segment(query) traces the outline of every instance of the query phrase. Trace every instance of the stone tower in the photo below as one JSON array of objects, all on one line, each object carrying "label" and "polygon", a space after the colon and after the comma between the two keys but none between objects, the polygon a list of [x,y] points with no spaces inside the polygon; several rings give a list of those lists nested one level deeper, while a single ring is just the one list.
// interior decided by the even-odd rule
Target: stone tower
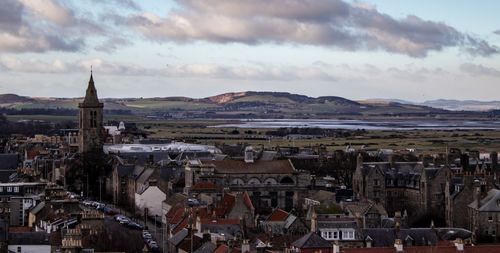
[{"label": "stone tower", "polygon": [[98,150],[102,149],[103,118],[103,103],[99,102],[96,89],[94,83],[92,73],[92,69],[90,78],[83,103],[79,103],[79,152],[82,153],[87,152],[94,149]]}]

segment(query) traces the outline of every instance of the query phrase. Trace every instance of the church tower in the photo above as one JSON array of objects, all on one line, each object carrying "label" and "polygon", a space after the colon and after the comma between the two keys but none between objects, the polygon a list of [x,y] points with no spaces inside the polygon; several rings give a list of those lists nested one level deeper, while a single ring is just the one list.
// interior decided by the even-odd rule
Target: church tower
[{"label": "church tower", "polygon": [[99,102],[96,89],[94,83],[92,73],[92,69],[89,82],[84,100],[82,103],[79,103],[79,152],[84,153],[94,149],[100,150],[102,149],[103,117],[103,103]]}]

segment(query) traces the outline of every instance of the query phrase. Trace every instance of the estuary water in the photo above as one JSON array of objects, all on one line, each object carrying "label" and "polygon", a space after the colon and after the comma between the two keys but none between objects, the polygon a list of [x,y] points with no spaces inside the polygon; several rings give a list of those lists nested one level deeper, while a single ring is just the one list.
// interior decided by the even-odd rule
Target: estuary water
[{"label": "estuary water", "polygon": [[373,130],[410,130],[417,129],[421,130],[425,129],[432,130],[447,130],[460,129],[464,130],[483,129],[487,129],[496,130],[500,129],[500,121],[481,121],[459,120],[372,120],[352,120],[330,119],[253,119],[251,120],[241,120],[237,123],[213,125],[209,127],[228,128],[295,128],[311,128],[334,129],[343,129],[354,130],[358,129]]}]

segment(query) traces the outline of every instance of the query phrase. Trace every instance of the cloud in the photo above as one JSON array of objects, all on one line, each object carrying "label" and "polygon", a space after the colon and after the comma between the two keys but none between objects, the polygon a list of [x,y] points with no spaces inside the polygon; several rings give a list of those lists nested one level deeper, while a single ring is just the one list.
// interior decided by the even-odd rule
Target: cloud
[{"label": "cloud", "polygon": [[[50,0],[43,1],[35,0],[2,0],[0,7],[0,52],[10,52],[21,53],[28,52],[67,51],[71,52],[84,51],[88,46],[87,41],[97,38],[102,38],[95,41],[109,41],[98,46],[101,50],[109,52],[116,48],[125,44],[123,41],[118,41],[117,38],[122,37],[123,32],[119,30],[110,23],[98,19],[100,11],[94,14],[83,9],[77,8],[74,1]],[[112,46],[110,43],[116,43]]]},{"label": "cloud", "polygon": [[500,35],[500,30],[497,30],[492,33],[494,33],[498,35]]},{"label": "cloud", "polygon": [[473,76],[487,76],[500,77],[500,71],[494,68],[484,66],[480,64],[466,63],[465,63],[460,66],[460,70],[465,73],[469,74]]},{"label": "cloud", "polygon": [[95,4],[110,4],[114,6],[115,8],[116,6],[123,7],[129,9],[135,10],[139,10],[141,9],[139,5],[133,0],[105,0],[107,1],[99,0],[90,0]]},{"label": "cloud", "polygon": [[151,40],[162,42],[167,41],[185,42],[202,41],[217,43],[241,43],[248,44],[277,43],[314,45],[352,50],[382,50],[417,57],[425,57],[429,52],[442,50],[448,47],[461,47],[471,54],[485,56],[498,53],[499,49],[485,41],[460,32],[444,23],[424,20],[416,16],[410,15],[402,19],[396,19],[386,14],[381,13],[373,6],[360,3],[348,3],[341,0],[243,0],[239,1],[229,0],[176,0],[178,7],[163,17],[150,13],[144,13],[126,18],[119,17],[118,23],[125,23]]},{"label": "cloud", "polygon": [[282,81],[305,80],[336,81],[337,79],[326,70],[313,65],[304,67],[290,66],[273,66],[263,65],[241,66],[228,66],[212,64],[197,64],[169,65],[164,68],[147,68],[133,64],[110,62],[97,58],[80,60],[71,62],[67,62],[57,59],[51,62],[34,59],[30,59],[26,60],[13,57],[0,57],[0,69],[6,71],[30,73],[55,73],[60,74],[82,72],[87,72],[92,65],[96,73],[111,75],[120,75],[139,76],[154,75],[175,78],[198,78],[221,79],[248,80],[278,80]]},{"label": "cloud", "polygon": [[[66,25],[75,20],[72,17],[72,12],[53,1],[44,1],[42,5],[40,1],[24,0],[17,1],[15,0],[4,0],[0,6],[0,51],[5,52],[42,52],[51,50],[68,51],[77,51],[83,48],[84,42],[82,38],[71,36],[62,36],[59,32],[54,32],[58,25]],[[47,25],[40,20],[45,20],[51,24]]]},{"label": "cloud", "polygon": [[19,0],[26,8],[30,10],[36,15],[44,19],[48,20],[59,25],[68,25],[74,22],[73,14],[71,10],[61,5],[58,1],[52,0],[46,0],[42,1],[36,0]]},{"label": "cloud", "polygon": [[123,37],[119,36],[115,36],[107,39],[102,43],[96,46],[95,49],[99,51],[108,52],[115,52],[119,47],[131,45],[132,43],[131,41]]}]

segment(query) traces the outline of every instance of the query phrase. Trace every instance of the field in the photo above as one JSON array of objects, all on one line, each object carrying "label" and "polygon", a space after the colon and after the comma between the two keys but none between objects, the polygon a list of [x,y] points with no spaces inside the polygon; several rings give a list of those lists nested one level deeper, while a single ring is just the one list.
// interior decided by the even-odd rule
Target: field
[{"label": "field", "polygon": [[496,130],[415,130],[393,131],[358,131],[338,130],[341,135],[345,134],[350,136],[291,139],[280,137],[271,137],[265,134],[272,129],[255,129],[215,128],[209,126],[227,123],[226,121],[190,120],[188,121],[157,121],[153,122],[143,121],[138,125],[150,133],[150,137],[194,141],[205,144],[224,144],[246,143],[254,145],[262,145],[266,147],[285,146],[310,147],[322,144],[329,150],[345,149],[347,145],[357,148],[363,147],[373,149],[379,148],[398,149],[414,148],[423,152],[445,152],[447,148],[459,148],[463,150],[478,150],[483,152],[500,151],[500,131]]},{"label": "field", "polygon": [[[420,130],[386,131],[377,130],[367,131],[336,130],[336,137],[326,137],[298,138],[294,139],[268,135],[267,132],[274,129],[247,128],[243,129],[210,127],[217,125],[238,122],[233,120],[151,120],[138,116],[107,115],[104,122],[115,121],[136,122],[139,129],[148,133],[150,138],[170,139],[214,145],[243,143],[270,148],[277,146],[313,147],[321,144],[326,146],[328,150],[343,150],[349,145],[355,148],[365,147],[371,149],[383,148],[388,149],[399,149],[414,148],[423,152],[445,152],[447,148],[459,148],[463,150],[478,150],[483,152],[500,151],[500,131],[496,130]],[[14,115],[7,118],[12,121],[27,120],[39,120],[55,122],[61,122],[71,120],[76,122],[77,116],[29,115]]]}]

